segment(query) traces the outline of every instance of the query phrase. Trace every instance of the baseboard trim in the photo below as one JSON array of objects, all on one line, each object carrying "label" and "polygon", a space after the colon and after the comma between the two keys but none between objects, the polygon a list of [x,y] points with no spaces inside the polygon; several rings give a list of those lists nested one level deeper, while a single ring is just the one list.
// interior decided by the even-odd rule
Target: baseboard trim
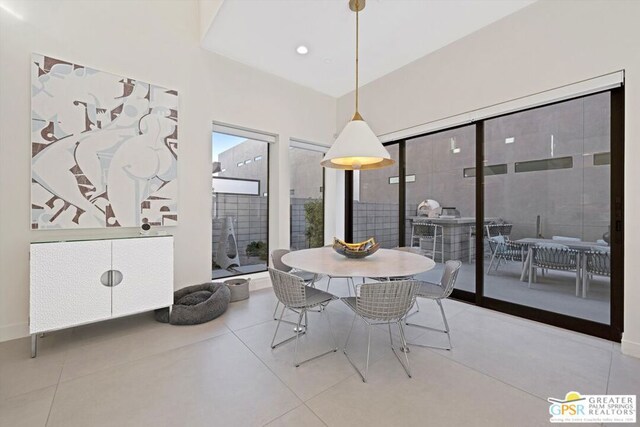
[{"label": "baseboard trim", "polygon": [[250,292],[271,287],[271,283],[269,277],[260,277],[258,278],[253,278],[250,282],[250,287],[249,285]]},{"label": "baseboard trim", "polygon": [[640,358],[640,343],[631,341],[629,340],[625,340],[624,335],[621,342],[621,352],[626,355],[638,358]]},{"label": "baseboard trim", "polygon": [[0,342],[2,342],[25,337],[29,336],[29,327],[28,322],[23,322],[19,323],[16,323],[3,326],[0,326]]}]

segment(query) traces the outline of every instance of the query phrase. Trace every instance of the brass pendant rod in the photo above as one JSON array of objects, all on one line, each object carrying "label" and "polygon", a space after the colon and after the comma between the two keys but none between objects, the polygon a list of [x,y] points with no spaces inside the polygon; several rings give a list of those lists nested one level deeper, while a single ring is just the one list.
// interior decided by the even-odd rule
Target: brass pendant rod
[{"label": "brass pendant rod", "polygon": [[355,83],[356,81],[355,102],[355,111],[356,115],[359,115],[358,107],[359,107],[358,103],[359,95],[359,9],[358,0],[356,0],[356,49],[355,68],[356,78]]}]

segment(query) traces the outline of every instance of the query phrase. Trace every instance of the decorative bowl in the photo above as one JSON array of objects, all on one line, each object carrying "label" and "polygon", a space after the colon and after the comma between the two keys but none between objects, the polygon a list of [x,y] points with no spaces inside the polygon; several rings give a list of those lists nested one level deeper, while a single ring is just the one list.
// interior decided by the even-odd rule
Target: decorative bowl
[{"label": "decorative bowl", "polygon": [[380,244],[375,242],[376,241],[372,238],[365,241],[357,243],[347,243],[337,238],[334,238],[333,249],[339,254],[352,259],[362,259],[376,252],[380,248]]}]

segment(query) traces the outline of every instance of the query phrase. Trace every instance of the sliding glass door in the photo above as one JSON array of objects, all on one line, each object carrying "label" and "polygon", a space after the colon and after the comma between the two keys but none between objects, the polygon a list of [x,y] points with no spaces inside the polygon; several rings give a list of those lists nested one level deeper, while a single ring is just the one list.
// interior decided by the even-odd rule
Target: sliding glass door
[{"label": "sliding glass door", "polygon": [[405,245],[420,248],[424,254],[432,258],[437,263],[436,268],[418,277],[433,282],[439,282],[444,266],[443,262],[450,260],[461,260],[463,265],[455,288],[470,292],[475,292],[475,224],[476,220],[475,191],[475,125],[469,125],[406,140],[405,171]]},{"label": "sliding glass door", "polygon": [[[439,282],[444,262],[455,258],[463,263],[453,296],[489,308],[614,340],[620,340],[623,327],[624,175],[624,87],[614,89],[473,122],[469,124],[389,143],[387,147],[399,163],[391,168],[354,174],[357,186],[345,188],[349,203],[353,193],[356,207],[347,202],[346,234],[360,240],[373,236],[385,242],[385,247],[412,246],[436,261],[436,268],[420,275],[418,279]],[[363,215],[362,202],[380,203]],[[397,221],[397,239],[392,233],[395,217]]]},{"label": "sliding glass door", "polygon": [[486,163],[505,172],[484,177],[484,214],[488,223],[485,229],[484,295],[490,298],[608,325],[610,321],[611,275],[610,221],[611,217],[611,94],[605,92],[487,120],[484,124],[484,158]]}]

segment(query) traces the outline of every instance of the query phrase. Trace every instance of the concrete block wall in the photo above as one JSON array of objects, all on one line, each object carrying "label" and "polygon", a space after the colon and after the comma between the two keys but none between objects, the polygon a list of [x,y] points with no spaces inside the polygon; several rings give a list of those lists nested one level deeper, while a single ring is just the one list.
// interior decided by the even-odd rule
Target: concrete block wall
[{"label": "concrete block wall", "polygon": [[221,231],[225,224],[225,220],[228,216],[233,218],[233,224],[236,237],[241,264],[246,265],[249,260],[246,254],[246,246],[253,241],[257,241],[267,242],[268,226],[267,216],[268,210],[267,197],[242,195],[216,194],[213,199],[212,227],[213,229],[212,250],[214,261],[221,236]]},{"label": "concrete block wall", "polygon": [[365,240],[373,236],[376,241],[380,243],[382,248],[392,248],[398,246],[399,239],[398,234],[399,208],[398,203],[367,203],[354,201],[354,241],[357,242]]}]

